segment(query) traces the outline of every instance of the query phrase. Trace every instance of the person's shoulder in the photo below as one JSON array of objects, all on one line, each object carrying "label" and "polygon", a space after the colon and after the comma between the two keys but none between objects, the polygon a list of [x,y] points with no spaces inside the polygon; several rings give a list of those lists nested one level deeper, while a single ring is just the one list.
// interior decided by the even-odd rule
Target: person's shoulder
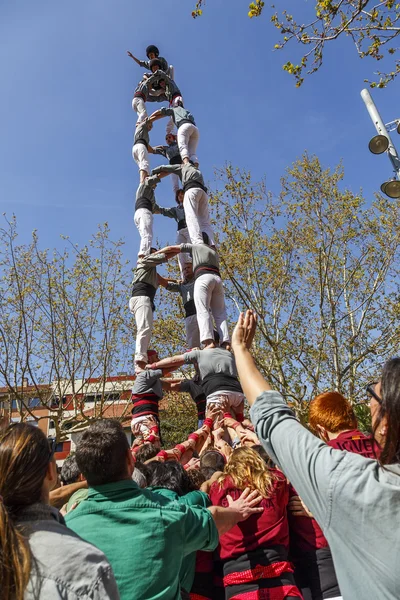
[{"label": "person's shoulder", "polygon": [[[51,531],[47,526],[43,529],[38,528],[29,538],[29,544],[33,555],[39,566],[40,578],[43,583],[40,596],[46,598],[51,596],[44,591],[65,589],[65,595],[59,596],[54,593],[54,597],[64,597],[68,600],[77,597],[91,597],[91,592],[99,581],[105,582],[113,580],[113,573],[109,562],[104,553],[95,546],[84,540],[69,528],[59,523],[52,523]],[[68,569],[65,568],[65,560],[68,556]]]},{"label": "person's shoulder", "polygon": [[38,523],[29,538],[29,544],[35,557],[40,549],[47,555],[49,546],[51,546],[55,553],[67,555],[71,558],[84,554],[92,556],[92,561],[95,562],[104,560],[108,563],[103,552],[88,542],[83,539],[74,531],[68,527],[68,522],[72,520],[74,516],[83,516],[76,514],[80,512],[79,508],[66,515],[67,526],[55,521],[49,522]]}]

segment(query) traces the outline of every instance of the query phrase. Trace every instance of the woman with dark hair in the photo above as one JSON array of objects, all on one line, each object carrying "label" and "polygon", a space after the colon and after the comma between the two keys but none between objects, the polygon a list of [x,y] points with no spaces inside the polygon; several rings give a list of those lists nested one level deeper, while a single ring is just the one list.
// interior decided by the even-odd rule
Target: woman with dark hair
[{"label": "woman with dark hair", "polygon": [[381,465],[400,464],[400,358],[396,357],[386,362],[383,369],[380,381],[367,386],[367,392],[370,398],[370,406],[374,439],[381,445],[381,451],[378,459]]},{"label": "woman with dark hair", "polygon": [[236,526],[220,537],[220,558],[223,563],[223,577],[226,599],[267,598],[279,599],[302,598],[294,580],[292,565],[288,562],[289,530],[286,510],[289,498],[288,484],[282,473],[269,467],[256,451],[248,447],[242,447],[234,450],[223,473],[210,489],[210,498],[213,505],[226,507],[228,497],[237,498],[246,487],[256,490],[264,497],[260,505],[264,509],[262,513],[253,516]]},{"label": "woman with dark hair", "polygon": [[257,317],[253,311],[240,315],[232,341],[238,371],[246,398],[251,406],[250,414],[260,440],[273,460],[288,478],[321,527],[330,547],[341,592],[345,599],[359,600],[367,598],[390,600],[399,597],[400,583],[400,572],[398,568],[398,557],[400,546],[400,530],[397,525],[400,515],[400,358],[391,359],[384,366],[380,383],[368,387],[367,391],[372,396],[371,407],[374,432],[382,435],[382,451],[378,459],[367,458],[358,454],[333,449],[319,440],[301,425],[278,391],[273,390],[255,365],[250,349],[256,330]]},{"label": "woman with dark hair", "polygon": [[75,600],[79,597],[97,600],[120,598],[117,586],[111,567],[103,553],[68,529],[58,511],[48,506],[49,492],[57,482],[57,469],[54,457],[54,448],[50,448],[48,440],[39,428],[22,423],[9,426],[0,433],[0,576],[1,600]]}]

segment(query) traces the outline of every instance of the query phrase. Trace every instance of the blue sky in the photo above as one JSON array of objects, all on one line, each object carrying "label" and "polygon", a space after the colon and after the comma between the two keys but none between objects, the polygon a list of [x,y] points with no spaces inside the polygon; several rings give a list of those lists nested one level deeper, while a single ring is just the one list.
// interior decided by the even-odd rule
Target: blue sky
[{"label": "blue sky", "polygon": [[[139,238],[133,220],[133,202],[139,174],[130,154],[136,114],[131,109],[132,93],[143,72],[126,54],[127,49],[143,58],[146,45],[154,42],[176,70],[176,80],[201,132],[198,153],[205,178],[212,182],[214,169],[227,161],[252,170],[255,177],[265,176],[268,188],[276,192],[285,167],[305,150],[317,154],[326,166],[333,166],[343,158],[347,186],[355,191],[362,187],[368,199],[391,174],[388,158],[371,156],[366,145],[375,132],[359,95],[376,64],[358,58],[349,39],[333,45],[325,57],[324,68],[296,90],[293,79],[282,70],[282,63],[296,56],[295,46],[288,52],[271,52],[277,36],[266,14],[259,19],[247,19],[247,0],[208,0],[202,19],[191,19],[192,0],[118,0],[92,0],[64,2],[18,0],[0,3],[1,75],[0,112],[0,211],[17,214],[21,242],[27,240],[32,230],[38,228],[42,246],[64,246],[59,234],[69,235],[73,241],[84,245],[101,222],[109,221],[113,238],[126,238],[126,257],[135,260]],[[373,92],[385,122],[400,116],[396,111],[400,84],[394,83],[387,89]],[[162,242],[174,241],[174,223],[155,216],[155,232]],[[173,204],[168,178],[158,188],[157,199],[162,206]],[[152,144],[163,143],[166,122],[156,122],[151,139]],[[311,6],[308,2],[290,0],[281,4],[296,9],[297,14]],[[153,166],[161,163],[161,157],[151,157]]]}]

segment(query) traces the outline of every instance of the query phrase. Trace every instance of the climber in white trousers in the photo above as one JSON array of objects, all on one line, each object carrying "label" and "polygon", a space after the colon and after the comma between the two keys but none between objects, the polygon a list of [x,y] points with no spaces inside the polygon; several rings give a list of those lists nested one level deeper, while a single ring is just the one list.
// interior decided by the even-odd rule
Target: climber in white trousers
[{"label": "climber in white trousers", "polygon": [[192,265],[192,263],[186,263],[184,269],[182,282],[177,283],[169,282],[166,287],[167,291],[180,293],[182,299],[185,315],[186,348],[191,349],[200,347],[200,337],[195,305],[194,298],[194,289],[195,283]]},{"label": "climber in white trousers", "polygon": [[151,122],[167,116],[172,117],[174,123],[177,128],[177,138],[179,150],[183,163],[187,163],[191,162],[197,166],[199,162],[196,154],[199,138],[199,131],[195,123],[193,115],[183,107],[183,103],[181,101],[177,101],[177,106],[172,106],[169,108],[164,107],[154,112],[149,118]]},{"label": "climber in white trousers", "polygon": [[192,257],[195,282],[194,289],[194,299],[200,336],[200,342],[206,347],[215,347],[213,328],[213,318],[220,338],[220,345],[225,348],[230,347],[230,339],[228,327],[223,284],[220,276],[218,255],[215,249],[211,244],[207,234],[203,232],[203,244],[184,244],[164,248],[164,252],[173,253],[177,251],[190,253]]},{"label": "climber in white trousers", "polygon": [[140,246],[138,254],[138,258],[143,257],[149,254],[151,249],[153,237],[153,213],[157,205],[156,202],[154,190],[156,186],[156,182],[149,185],[146,183],[140,183],[137,189],[136,195],[134,221],[140,235]]},{"label": "climber in white trousers", "polygon": [[148,177],[150,170],[150,166],[148,152],[153,153],[153,149],[150,144],[149,137],[149,132],[152,128],[152,124],[147,118],[143,121],[136,123],[134,138],[134,144],[132,148],[132,155],[139,169],[140,183],[144,183],[145,178]]},{"label": "climber in white trousers", "polygon": [[203,244],[202,232],[206,233],[210,241],[210,245],[214,245],[214,236],[210,218],[207,191],[201,171],[189,162],[181,165],[164,165],[157,167],[152,170],[152,176],[147,179],[149,183],[153,182],[156,184],[164,177],[172,173],[176,173],[181,178],[184,195],[184,199],[183,203],[189,236],[192,244]]}]

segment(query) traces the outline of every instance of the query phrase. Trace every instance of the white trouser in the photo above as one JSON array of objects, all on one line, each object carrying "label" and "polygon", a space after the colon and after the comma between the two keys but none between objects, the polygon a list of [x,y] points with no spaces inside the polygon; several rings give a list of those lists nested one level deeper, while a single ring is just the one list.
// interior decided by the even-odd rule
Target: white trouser
[{"label": "white trouser", "polygon": [[178,175],[174,173],[172,174],[171,175],[171,179],[172,187],[174,195],[175,196],[178,189],[180,189],[180,180]]},{"label": "white trouser", "polygon": [[200,339],[198,323],[196,314],[185,318],[186,343],[187,349],[200,348]]},{"label": "white trouser", "polygon": [[[191,244],[188,228],[187,227],[177,231],[176,242],[177,246],[183,243]],[[189,253],[178,253],[178,262],[180,270],[181,276],[183,279],[183,271],[185,264],[193,262],[191,257]]]},{"label": "white trouser", "polygon": [[[167,123],[166,130],[166,134],[169,134],[174,133],[175,125],[173,120],[171,116]],[[178,106],[178,102],[181,102],[183,105],[183,100],[182,96],[176,96],[172,101],[170,104],[170,107],[174,107]]]},{"label": "white trouser", "polygon": [[207,406],[210,404],[216,404],[219,406],[227,399],[229,407],[234,409],[239,407],[243,402],[245,397],[243,393],[231,391],[220,390],[211,394],[207,397]]},{"label": "white trouser", "polygon": [[177,137],[177,141],[179,150],[182,160],[185,158],[189,158],[193,163],[198,163],[198,159],[196,153],[197,148],[199,139],[199,130],[194,124],[190,123],[185,123],[178,128]]},{"label": "white trouser", "polygon": [[[215,324],[220,337],[220,343],[230,342],[228,327],[223,284],[221,279],[217,274],[206,273],[195,279],[194,292],[194,300],[196,308],[198,324],[200,333],[200,340],[203,344],[204,341],[214,339],[212,317],[214,318]],[[211,309],[212,316],[209,314]]]},{"label": "white trouser", "polygon": [[139,143],[133,146],[132,150],[132,154],[133,158],[138,165],[139,171],[144,170],[148,175],[150,172],[150,166],[147,147],[146,149],[145,144]]},{"label": "white trouser", "polygon": [[208,197],[205,191],[200,188],[191,188],[186,191],[184,197],[184,203],[185,216],[190,238],[192,244],[202,244],[203,242],[202,232],[207,233],[210,245],[214,245],[213,230],[211,225],[209,212]]},{"label": "white trouser", "polygon": [[141,240],[138,255],[148,255],[151,249],[153,237],[153,215],[151,211],[146,208],[140,208],[135,211],[134,220],[136,226],[139,232]]},{"label": "white trouser", "polygon": [[134,315],[137,329],[135,348],[135,361],[145,361],[147,364],[148,358],[147,353],[153,328],[153,317],[152,304],[150,298],[146,296],[139,296],[135,297],[131,297],[129,301],[129,311]]},{"label": "white trouser", "polygon": [[142,97],[134,97],[132,101],[132,106],[133,110],[137,113],[138,117],[137,122],[140,122],[139,123],[143,121],[147,118],[147,112],[145,102]]}]

